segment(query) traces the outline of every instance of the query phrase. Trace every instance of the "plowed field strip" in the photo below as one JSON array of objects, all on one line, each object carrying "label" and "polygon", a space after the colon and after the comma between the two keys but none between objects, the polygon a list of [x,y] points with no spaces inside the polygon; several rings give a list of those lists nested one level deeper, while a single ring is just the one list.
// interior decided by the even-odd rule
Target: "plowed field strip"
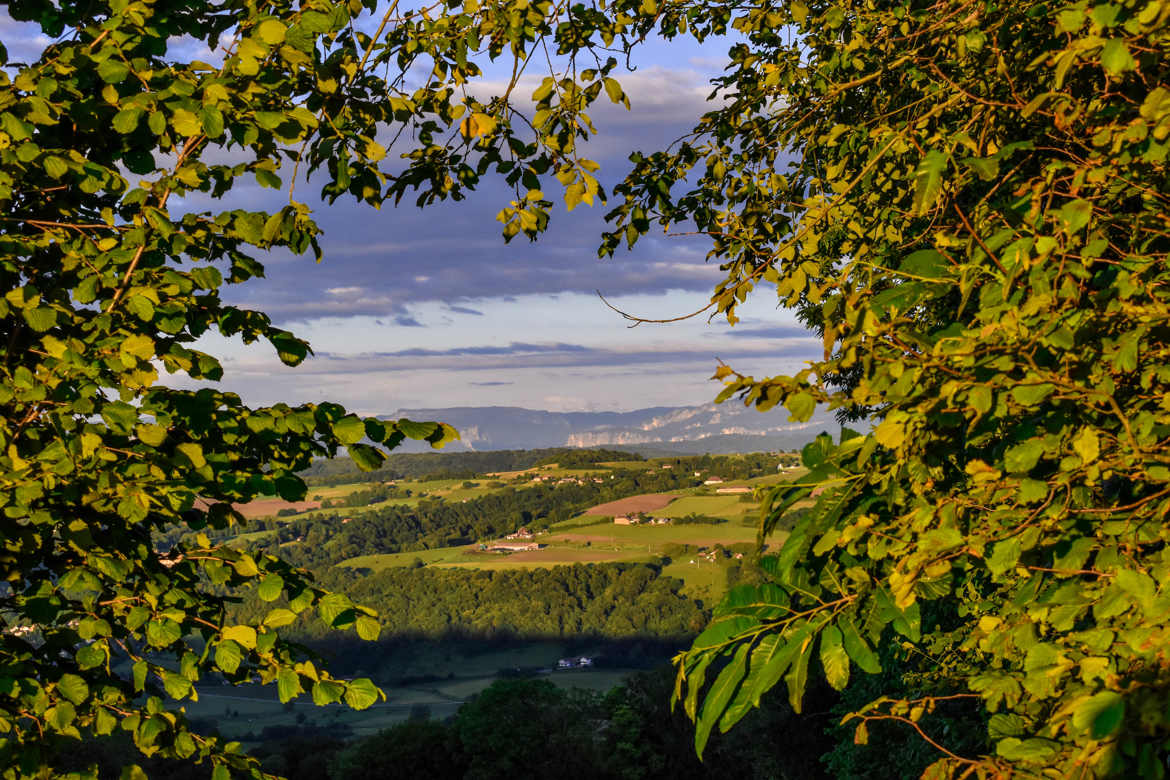
[{"label": "plowed field strip", "polygon": [[612,516],[641,512],[651,512],[665,507],[678,497],[674,494],[660,493],[638,495],[597,505],[586,510],[585,514],[589,515]]}]

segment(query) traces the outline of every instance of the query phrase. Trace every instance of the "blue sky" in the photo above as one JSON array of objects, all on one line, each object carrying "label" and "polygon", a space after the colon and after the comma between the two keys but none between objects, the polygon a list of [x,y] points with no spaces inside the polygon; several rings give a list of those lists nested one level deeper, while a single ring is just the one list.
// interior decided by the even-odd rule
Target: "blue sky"
[{"label": "blue sky", "polygon": [[[511,405],[557,410],[614,410],[707,403],[719,390],[708,379],[720,358],[744,373],[763,375],[793,372],[821,346],[777,306],[771,289],[760,288],[744,309],[737,327],[701,316],[678,324],[631,327],[594,294],[599,289],[616,306],[645,317],[672,317],[702,307],[721,274],[704,262],[705,245],[693,239],[652,236],[633,251],[603,261],[595,258],[604,207],[555,208],[550,230],[534,245],[521,238],[505,245],[494,215],[512,196],[501,187],[487,187],[464,202],[421,209],[409,206],[376,210],[343,201],[317,209],[326,261],[276,254],[266,257],[267,277],[233,289],[228,298],[263,310],[310,342],[316,354],[295,370],[281,367],[270,348],[208,338],[203,346],[225,360],[224,386],[254,403],[335,400],[363,413],[389,413],[404,407]],[[659,149],[689,129],[703,109],[709,78],[721,69],[726,44],[649,44],[640,53],[635,72],[618,75],[633,104],[632,112],[607,104],[592,114],[600,133],[588,155],[602,163],[602,183],[611,183],[625,173],[629,152]],[[279,208],[282,194],[243,185],[230,194],[230,208]],[[44,44],[5,18],[0,28],[13,59]],[[298,184],[298,198],[310,199],[313,185]],[[490,91],[494,71],[488,70],[482,90]],[[543,74],[534,69],[529,93]]]}]

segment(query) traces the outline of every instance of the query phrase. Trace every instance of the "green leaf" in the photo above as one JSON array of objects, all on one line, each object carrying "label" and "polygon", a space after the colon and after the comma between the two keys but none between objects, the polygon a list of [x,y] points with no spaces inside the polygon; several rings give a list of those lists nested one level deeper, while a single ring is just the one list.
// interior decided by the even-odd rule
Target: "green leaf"
[{"label": "green leaf", "polygon": [[303,691],[299,675],[293,670],[287,667],[280,669],[277,675],[277,679],[278,697],[282,703],[287,702],[294,698]]},{"label": "green leaf", "polygon": [[918,164],[915,174],[915,186],[912,209],[912,213],[919,215],[924,214],[934,206],[941,190],[943,172],[947,169],[948,156],[937,150],[929,150]]},{"label": "green leaf", "polygon": [[52,328],[56,323],[57,317],[57,313],[53,308],[42,306],[25,308],[22,313],[24,319],[32,330],[39,332],[45,332]]},{"label": "green leaf", "polygon": [[930,249],[913,252],[902,261],[899,270],[910,276],[929,279],[939,279],[945,277],[949,269],[949,264],[941,253],[936,250]]},{"label": "green leaf", "polygon": [[205,106],[200,110],[200,115],[203,131],[209,138],[216,139],[221,137],[224,133],[224,118],[222,112],[217,108],[213,106]]},{"label": "green leaf", "polygon": [[135,433],[139,440],[152,447],[157,447],[163,444],[167,436],[167,428],[154,424],[140,424],[135,427]]},{"label": "green leaf", "polygon": [[[757,707],[761,696],[765,691],[762,684],[764,674],[771,660],[776,654],[777,649],[783,646],[783,640],[780,634],[774,633],[763,637],[752,650],[747,674],[719,721],[720,731],[724,733],[745,716],[753,707]],[[767,688],[771,688],[779,678],[780,674],[776,674]]]},{"label": "green leaf", "polygon": [[759,621],[753,618],[737,615],[716,617],[700,635],[692,642],[692,649],[697,650],[720,647],[728,642],[733,637],[747,630],[759,626]]},{"label": "green leaf", "polygon": [[270,611],[263,621],[265,626],[276,628],[286,626],[296,621],[296,613],[289,609],[285,608],[278,608]]},{"label": "green leaf", "polygon": [[798,422],[803,422],[808,420],[816,410],[816,402],[814,397],[810,394],[806,392],[800,392],[786,397],[784,403],[785,407],[791,412],[791,420]]},{"label": "green leaf", "polygon": [[1030,439],[1011,447],[1005,452],[1004,461],[1007,471],[1019,474],[1028,473],[1036,466],[1044,452],[1044,447],[1038,439]]},{"label": "green leaf", "polygon": [[112,125],[115,131],[122,134],[128,134],[134,131],[137,127],[144,112],[139,106],[133,106],[121,110],[115,114],[112,121]]},{"label": "green leaf", "polygon": [[367,678],[360,678],[347,682],[343,699],[349,707],[355,710],[363,710],[374,704],[383,693]]},{"label": "green leaf", "polygon": [[366,615],[359,615],[356,620],[356,629],[358,634],[363,640],[370,641],[376,641],[380,633],[381,629],[379,622],[374,618]]},{"label": "green leaf", "polygon": [[751,660],[751,670],[744,684],[749,693],[753,706],[757,706],[764,693],[770,691],[781,679],[798,653],[802,651],[810,631],[807,626],[795,632],[791,637],[778,637],[775,643],[766,646],[762,640]]},{"label": "green leaf", "polygon": [[75,657],[79,667],[84,670],[96,668],[104,665],[107,657],[107,651],[104,642],[94,642],[96,643],[83,645],[76,650]]},{"label": "green leaf", "polygon": [[176,452],[184,456],[185,461],[193,468],[198,469],[206,465],[206,460],[202,448],[199,443],[191,442],[185,442],[176,446]]},{"label": "green leaf", "polygon": [[61,695],[74,704],[80,704],[89,696],[89,687],[83,678],[77,675],[67,673],[58,681],[57,688]]},{"label": "green leaf", "polygon": [[179,674],[171,672],[163,672],[163,681],[164,689],[169,697],[176,700],[184,698],[191,692],[192,688],[191,682],[186,678]]},{"label": "green leaf", "polygon": [[216,645],[215,656],[215,663],[218,668],[229,674],[234,674],[239,667],[243,659],[243,653],[239,644],[229,639],[223,639]]},{"label": "green leaf", "polygon": [[1136,600],[1138,604],[1144,607],[1153,604],[1157,587],[1153,579],[1144,573],[1129,567],[1122,567],[1116,571],[1116,584]]},{"label": "green leaf", "polygon": [[61,732],[71,727],[77,716],[76,710],[73,704],[67,701],[59,701],[56,705],[47,709],[44,714],[45,722],[55,730]]},{"label": "green leaf", "polygon": [[1051,740],[1039,738],[1031,738],[1023,740],[1012,737],[1001,740],[996,747],[996,753],[1002,757],[1012,761],[1022,761],[1034,763],[1043,762],[1057,752],[1057,743]]},{"label": "green leaf", "polygon": [[280,575],[273,573],[269,573],[262,578],[257,589],[257,593],[261,600],[268,602],[273,601],[280,597],[283,590],[284,582]]},{"label": "green leaf", "polygon": [[195,136],[201,134],[203,128],[201,119],[192,112],[182,108],[175,108],[171,116],[171,125],[180,136],[185,137]]},{"label": "green leaf", "polygon": [[149,644],[154,647],[159,648],[167,647],[180,639],[182,635],[181,626],[176,622],[166,618],[152,620],[146,624],[146,637]]},{"label": "green leaf", "polygon": [[708,690],[696,721],[695,742],[696,753],[701,757],[712,729],[720,719],[745,674],[747,657],[750,646],[747,642],[738,647],[732,660],[719,674]]},{"label": "green leaf", "polygon": [[420,423],[405,419],[401,419],[397,421],[397,428],[408,438],[419,440],[423,440],[427,439],[435,433],[437,428],[437,424],[432,422],[424,422]]},{"label": "green leaf", "polygon": [[811,649],[811,637],[804,640],[795,655],[794,661],[784,679],[788,690],[790,705],[797,714],[801,714],[803,694],[806,687],[809,663],[812,654]]},{"label": "green leaf", "polygon": [[369,445],[357,443],[346,446],[349,455],[360,469],[364,471],[371,471],[375,470],[381,466],[385,459],[385,455],[378,449]]},{"label": "green leaf", "polygon": [[1103,46],[1101,54],[1101,64],[1109,74],[1116,77],[1128,71],[1136,69],[1137,65],[1125,41],[1121,39],[1109,39]]},{"label": "green leaf", "polygon": [[1012,399],[1024,406],[1034,406],[1040,403],[1051,395],[1055,389],[1053,385],[1046,383],[1019,385],[1011,390]]},{"label": "green leaf", "polygon": [[[285,365],[292,366],[298,365],[307,357],[309,350],[307,343],[285,331],[273,330],[268,336],[270,342],[276,348],[278,357]],[[259,244],[261,240],[258,234],[254,243]]]},{"label": "green leaf", "polygon": [[1020,541],[1017,537],[996,543],[992,549],[992,554],[987,559],[987,566],[993,575],[1001,575],[1015,567],[1021,553],[1021,546]]},{"label": "green leaf", "polygon": [[820,658],[827,680],[832,688],[839,691],[844,689],[848,683],[850,674],[849,656],[842,644],[842,632],[834,625],[828,625],[822,631],[820,637]]},{"label": "green leaf", "polygon": [[222,638],[226,640],[231,640],[248,649],[255,649],[257,646],[257,632],[252,626],[244,625],[235,625],[226,627],[222,631]]},{"label": "green leaf", "polygon": [[259,24],[257,28],[257,36],[267,44],[272,45],[280,44],[285,40],[286,34],[286,27],[279,19],[267,19]]},{"label": "green leaf", "polygon": [[1080,458],[1083,464],[1088,464],[1096,461],[1100,453],[1100,440],[1095,430],[1091,428],[1084,428],[1081,432],[1073,441],[1073,448]]},{"label": "green leaf", "polygon": [[279,112],[257,111],[253,115],[256,122],[262,129],[269,130],[274,130],[280,126],[285,120],[285,115]]},{"label": "green leaf", "polygon": [[1092,204],[1084,199],[1078,199],[1065,203],[1059,210],[1058,217],[1064,230],[1070,234],[1076,233],[1089,223],[1093,215]]},{"label": "green leaf", "polygon": [[317,606],[319,616],[326,624],[338,627],[338,619],[343,619],[345,615],[353,610],[353,603],[348,597],[340,593],[329,593],[322,597]]},{"label": "green leaf", "polygon": [[342,444],[349,445],[359,442],[365,435],[365,426],[360,417],[350,414],[333,423],[333,433]]},{"label": "green leaf", "polygon": [[1124,719],[1126,707],[1124,698],[1118,693],[1113,691],[1102,691],[1085,699],[1074,709],[1072,719],[1073,727],[1081,731],[1088,731],[1091,738],[1095,740],[1104,739],[1114,734],[1120,727]]},{"label": "green leaf", "polygon": [[879,674],[882,670],[878,657],[861,636],[852,620],[847,618],[840,620],[839,622],[844,648],[850,658],[864,671],[870,674]]},{"label": "green leaf", "polygon": [[119,60],[114,58],[109,58],[98,65],[97,72],[100,78],[107,83],[112,84],[121,83],[129,74],[129,70],[128,66]]},{"label": "green leaf", "polygon": [[323,680],[314,684],[312,688],[312,696],[314,704],[318,706],[323,706],[334,703],[339,702],[345,692],[345,686],[338,682],[327,680]]},{"label": "green leaf", "polygon": [[815,469],[825,463],[836,449],[832,437],[826,434],[820,434],[810,443],[804,446],[801,451],[801,460],[804,467],[810,469]]}]

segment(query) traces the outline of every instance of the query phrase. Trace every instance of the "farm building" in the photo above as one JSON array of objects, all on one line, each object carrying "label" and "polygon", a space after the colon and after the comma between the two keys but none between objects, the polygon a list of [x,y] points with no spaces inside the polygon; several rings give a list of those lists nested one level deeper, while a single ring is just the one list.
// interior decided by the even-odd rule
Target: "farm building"
[{"label": "farm building", "polygon": [[557,661],[557,669],[562,670],[590,667],[593,666],[593,659],[589,657],[584,656],[577,658],[564,658]]},{"label": "farm building", "polygon": [[717,494],[744,494],[752,492],[752,488],[745,486],[731,486],[727,487],[719,488],[716,491]]},{"label": "farm building", "polygon": [[722,484],[724,481],[721,477],[717,476],[711,476],[702,483],[706,485]]}]

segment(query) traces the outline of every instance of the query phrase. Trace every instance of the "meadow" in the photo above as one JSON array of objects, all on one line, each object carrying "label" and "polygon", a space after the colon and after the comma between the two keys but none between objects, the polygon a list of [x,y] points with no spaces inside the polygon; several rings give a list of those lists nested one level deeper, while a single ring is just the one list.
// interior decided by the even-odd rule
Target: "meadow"
[{"label": "meadow", "polygon": [[357,737],[369,736],[397,723],[424,714],[440,720],[454,715],[461,704],[501,678],[503,671],[522,667],[564,689],[576,688],[604,692],[621,683],[635,669],[606,667],[552,671],[560,657],[595,656],[604,649],[550,641],[536,641],[478,652],[461,652],[458,645],[420,645],[391,652],[395,674],[417,680],[399,685],[375,679],[388,698],[359,713],[341,705],[316,706],[307,694],[282,705],[272,687],[253,684],[238,686],[200,686],[197,700],[184,703],[190,718],[213,721],[223,737],[246,742],[259,742],[265,730],[298,727],[347,730]]}]

